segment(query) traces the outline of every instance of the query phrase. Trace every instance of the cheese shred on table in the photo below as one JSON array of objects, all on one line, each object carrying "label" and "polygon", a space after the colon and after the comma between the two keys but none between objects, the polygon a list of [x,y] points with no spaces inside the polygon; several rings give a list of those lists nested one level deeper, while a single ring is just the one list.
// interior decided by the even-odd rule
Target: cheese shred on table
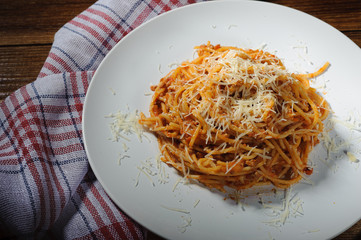
[{"label": "cheese shred on table", "polygon": [[301,180],[304,173],[311,174],[313,169],[308,166],[308,156],[315,145],[319,143],[318,135],[324,130],[323,122],[329,114],[329,104],[310,85],[310,80],[324,72],[329,67],[328,62],[313,74],[297,74],[288,72],[280,59],[274,55],[262,50],[253,50],[227,46],[213,45],[209,43],[195,47],[198,56],[191,61],[185,61],[162,78],[156,86],[152,86],[153,95],[148,116],[141,112],[139,123],[146,127],[156,135],[162,155],[162,161],[177,169],[186,178],[195,179],[209,187],[225,191],[226,186],[237,190],[249,188],[255,185],[267,185],[272,184],[280,188],[287,188]]}]

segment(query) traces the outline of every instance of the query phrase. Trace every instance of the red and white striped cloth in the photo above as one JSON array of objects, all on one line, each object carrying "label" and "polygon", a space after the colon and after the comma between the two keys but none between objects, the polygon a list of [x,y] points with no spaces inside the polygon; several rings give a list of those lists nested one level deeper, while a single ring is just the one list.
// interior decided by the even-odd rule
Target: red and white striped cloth
[{"label": "red and white striped cloth", "polygon": [[65,25],[56,33],[53,45],[37,79],[32,83],[19,89],[0,104],[0,238],[17,239],[127,239],[145,239],[146,231],[116,207],[106,194],[89,167],[82,137],[82,117],[83,104],[89,83],[100,62],[118,41],[142,23],[147,20],[171,9],[195,2],[194,0],[100,0]]}]

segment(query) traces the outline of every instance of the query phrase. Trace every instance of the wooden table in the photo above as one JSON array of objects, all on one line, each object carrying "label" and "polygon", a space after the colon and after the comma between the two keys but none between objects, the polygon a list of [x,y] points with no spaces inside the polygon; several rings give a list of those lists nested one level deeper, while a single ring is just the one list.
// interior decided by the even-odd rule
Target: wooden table
[{"label": "wooden table", "polygon": [[[11,93],[22,86],[35,80],[47,56],[51,46],[55,32],[64,24],[96,1],[93,0],[0,0],[0,102],[4,99]],[[331,0],[327,1],[317,0],[305,0],[301,1],[293,0],[269,0],[271,2],[291,7],[300,10],[316,17],[335,27],[346,35],[361,47],[361,0]],[[347,231],[335,238],[336,240],[357,239],[361,239],[361,220]],[[148,239],[163,239],[151,233]]]}]

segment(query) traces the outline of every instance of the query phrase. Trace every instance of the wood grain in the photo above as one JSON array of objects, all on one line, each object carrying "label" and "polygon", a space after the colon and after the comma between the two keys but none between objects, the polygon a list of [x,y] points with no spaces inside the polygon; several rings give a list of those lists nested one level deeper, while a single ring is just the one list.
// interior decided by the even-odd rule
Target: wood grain
[{"label": "wood grain", "polygon": [[9,46],[0,48],[1,53],[0,56],[0,64],[1,68],[0,73],[0,90],[0,98],[3,99],[21,86],[34,81],[40,70],[48,54],[50,47],[49,45],[36,45],[31,47],[25,46]]},{"label": "wood grain", "polygon": [[95,0],[79,0],[75,1],[67,0],[31,0],[33,1],[21,0],[12,1],[6,0],[1,0],[0,6],[0,101],[22,86],[35,80],[48,54],[56,32],[62,26],[95,2]]},{"label": "wood grain", "polygon": [[325,1],[321,0],[317,1],[307,0],[300,1],[280,0],[276,0],[272,1],[266,1],[275,3],[302,11],[322,20],[331,25],[337,29],[341,31],[361,31],[361,1],[357,0],[335,0]]},{"label": "wood grain", "polygon": [[96,1],[92,0],[79,0],[75,1],[65,0],[36,0],[28,1],[24,0],[8,1],[1,0],[2,2],[6,2],[6,4],[0,4],[0,46],[42,44],[52,44],[54,33],[63,25]]},{"label": "wood grain", "polygon": [[[59,28],[96,1],[94,0],[0,0],[0,101],[4,99],[14,91],[22,86],[35,80],[47,56],[52,44],[54,35]],[[266,2],[275,3],[302,11],[320,19],[324,21],[342,32],[361,48],[361,0],[330,0],[326,1],[306,0],[301,1],[291,0],[271,0]],[[361,221],[343,233],[335,238],[335,240],[352,240],[361,239]],[[161,240],[162,238],[151,232],[148,235],[148,239],[155,240]]]}]

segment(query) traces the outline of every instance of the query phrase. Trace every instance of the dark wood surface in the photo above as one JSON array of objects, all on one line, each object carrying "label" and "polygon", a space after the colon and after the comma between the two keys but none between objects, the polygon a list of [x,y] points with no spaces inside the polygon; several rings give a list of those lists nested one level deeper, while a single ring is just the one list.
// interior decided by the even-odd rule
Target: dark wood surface
[{"label": "dark wood surface", "polygon": [[[64,24],[85,9],[95,2],[95,0],[0,0],[0,102],[14,91],[22,86],[35,80],[47,56],[52,44],[55,32]],[[301,1],[293,0],[272,0],[266,2],[271,2],[294,8],[300,10],[316,17],[326,22],[342,32],[361,47],[361,0],[305,0]],[[361,221],[334,239],[340,240],[361,239]],[[150,233],[147,239],[162,239],[155,234]]]}]

